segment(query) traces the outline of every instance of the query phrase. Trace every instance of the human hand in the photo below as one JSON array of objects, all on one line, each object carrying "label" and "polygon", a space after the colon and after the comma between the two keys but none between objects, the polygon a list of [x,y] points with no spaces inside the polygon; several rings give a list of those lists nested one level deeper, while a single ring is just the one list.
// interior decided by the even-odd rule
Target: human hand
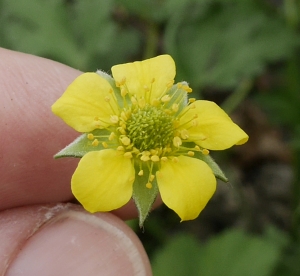
[{"label": "human hand", "polygon": [[1,178],[0,193],[0,275],[106,275],[151,275],[151,268],[146,254],[140,242],[131,229],[121,220],[136,217],[136,209],[132,202],[111,214],[107,213],[89,214],[80,207],[69,203],[56,203],[67,202],[73,199],[70,188],[70,180],[78,162],[76,159],[53,160],[53,155],[79,135],[51,113],[51,106],[67,87],[81,72],[61,64],[45,59],[0,48],[0,174]]}]

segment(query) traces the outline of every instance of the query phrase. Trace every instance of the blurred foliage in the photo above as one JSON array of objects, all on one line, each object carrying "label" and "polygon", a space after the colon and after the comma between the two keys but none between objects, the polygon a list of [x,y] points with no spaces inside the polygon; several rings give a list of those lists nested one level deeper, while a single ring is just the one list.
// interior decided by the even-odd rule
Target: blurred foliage
[{"label": "blurred foliage", "polygon": [[[252,233],[241,223],[237,225],[245,230],[230,229],[223,232],[217,210],[212,211],[210,204],[200,217],[210,214],[216,225],[215,229],[207,229],[205,236],[199,229],[199,223],[191,232],[185,225],[196,225],[191,223],[178,224],[178,218],[173,214],[166,215],[163,206],[146,221],[145,232],[139,230],[135,221],[130,222],[131,227],[138,233],[151,258],[155,275],[292,275],[300,275],[299,263],[300,255],[300,101],[300,3],[296,0],[138,0],[49,0],[0,0],[0,46],[10,49],[50,58],[84,71],[95,71],[101,69],[108,72],[112,65],[151,57],[163,53],[171,54],[175,60],[177,68],[177,81],[188,80],[197,97],[213,99],[223,103],[223,108],[228,112],[232,112],[240,107],[246,98],[258,104],[269,116],[269,120],[282,131],[294,158],[292,164],[295,174],[295,182],[293,186],[293,198],[291,227],[286,227],[280,231],[273,226],[264,230],[258,235]],[[227,162],[239,162],[235,159]],[[239,185],[235,185],[235,189],[240,189]],[[199,241],[199,237],[207,242]]]}]

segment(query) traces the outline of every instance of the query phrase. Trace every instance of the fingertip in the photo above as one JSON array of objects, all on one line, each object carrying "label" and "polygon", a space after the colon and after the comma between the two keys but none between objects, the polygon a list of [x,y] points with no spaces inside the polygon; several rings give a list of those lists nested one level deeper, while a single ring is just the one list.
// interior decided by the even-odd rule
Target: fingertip
[{"label": "fingertip", "polygon": [[[90,214],[84,211],[78,206],[62,204],[50,207],[39,207],[35,220],[32,208],[38,207],[29,207],[24,213],[24,209],[14,209],[10,214],[16,222],[18,214],[23,214],[21,220],[26,221],[27,227],[26,234],[30,236],[18,244],[11,257],[5,275],[102,275],[151,275],[151,270],[148,258],[139,240],[132,230],[124,223],[119,219],[113,215],[108,213],[102,213],[95,215]],[[25,212],[30,219],[24,217]],[[17,228],[19,224],[15,224],[13,228]],[[13,233],[6,232],[6,236]],[[20,236],[16,238],[20,240]]]}]

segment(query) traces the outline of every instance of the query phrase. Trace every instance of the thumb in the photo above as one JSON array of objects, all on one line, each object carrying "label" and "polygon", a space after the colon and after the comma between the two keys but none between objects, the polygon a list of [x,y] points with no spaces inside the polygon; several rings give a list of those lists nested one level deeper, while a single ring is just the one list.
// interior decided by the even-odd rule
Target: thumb
[{"label": "thumb", "polygon": [[11,209],[0,213],[0,275],[45,275],[73,275],[151,275],[151,268],[146,254],[140,242],[135,234],[127,225],[114,215],[107,213],[101,213],[94,215],[87,213],[80,207],[69,204],[60,204],[49,206],[34,206]]}]

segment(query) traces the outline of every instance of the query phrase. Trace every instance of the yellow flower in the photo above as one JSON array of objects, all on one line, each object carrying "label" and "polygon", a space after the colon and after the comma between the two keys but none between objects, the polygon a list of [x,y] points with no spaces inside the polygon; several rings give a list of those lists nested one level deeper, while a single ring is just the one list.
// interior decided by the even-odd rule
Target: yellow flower
[{"label": "yellow flower", "polygon": [[178,214],[182,220],[190,220],[197,217],[214,193],[216,188],[216,179],[213,171],[206,158],[210,150],[221,150],[245,143],[248,139],[247,134],[236,125],[221,108],[212,102],[204,101],[187,100],[187,94],[192,90],[185,81],[174,85],[175,67],[173,59],[168,55],[162,55],[148,60],[112,66],[112,78],[103,72],[85,73],[78,77],[52,107],[53,112],[60,117],[70,126],[80,132],[85,133],[81,159],[71,181],[72,191],[74,195],[88,211],[92,212],[113,210],[121,207],[133,197],[144,221],[158,192],[161,196],[164,203]]}]

